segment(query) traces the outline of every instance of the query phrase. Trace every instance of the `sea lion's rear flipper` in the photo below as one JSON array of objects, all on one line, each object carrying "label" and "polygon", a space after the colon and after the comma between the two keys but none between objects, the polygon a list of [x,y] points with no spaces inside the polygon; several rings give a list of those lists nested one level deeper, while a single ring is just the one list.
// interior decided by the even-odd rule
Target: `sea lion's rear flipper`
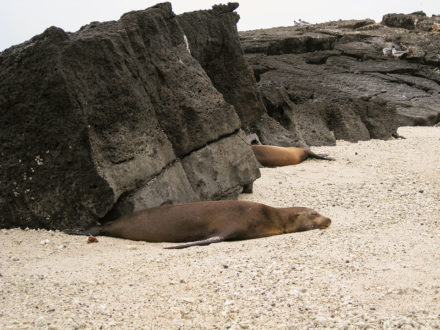
[{"label": "sea lion's rear flipper", "polygon": [[327,157],[327,154],[316,154],[310,151],[309,150],[308,157],[311,158],[326,160],[333,161],[336,159],[329,157]]},{"label": "sea lion's rear flipper", "polygon": [[164,247],[164,249],[181,249],[193,246],[201,246],[208,245],[212,243],[215,243],[220,242],[225,240],[225,237],[223,236],[214,236],[207,239],[193,242],[183,244],[175,246]]}]

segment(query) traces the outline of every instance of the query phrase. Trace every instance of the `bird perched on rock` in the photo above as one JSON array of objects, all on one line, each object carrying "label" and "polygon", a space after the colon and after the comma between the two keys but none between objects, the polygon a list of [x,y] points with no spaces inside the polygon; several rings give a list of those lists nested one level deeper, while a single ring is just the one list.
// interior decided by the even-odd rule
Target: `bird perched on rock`
[{"label": "bird perched on rock", "polygon": [[406,54],[410,51],[408,50],[403,51],[401,50],[397,50],[394,46],[392,49],[392,54],[397,61],[399,58],[405,54]]},{"label": "bird perched on rock", "polygon": [[392,54],[392,47],[386,47],[384,48],[383,49],[383,54],[384,56],[388,56]]},{"label": "bird perched on rock", "polygon": [[299,21],[294,20],[294,25],[297,26],[302,26],[309,25],[311,24],[307,22],[300,19],[299,20]]}]

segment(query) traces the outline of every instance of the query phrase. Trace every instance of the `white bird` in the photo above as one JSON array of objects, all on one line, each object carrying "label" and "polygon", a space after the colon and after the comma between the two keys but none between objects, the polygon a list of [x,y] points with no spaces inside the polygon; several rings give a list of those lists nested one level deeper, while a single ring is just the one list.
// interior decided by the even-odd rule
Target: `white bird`
[{"label": "white bird", "polygon": [[299,20],[299,21],[294,20],[294,25],[297,26],[302,26],[309,25],[311,24],[307,22],[300,19]]},{"label": "white bird", "polygon": [[384,56],[388,56],[391,55],[392,51],[392,48],[390,47],[385,47],[384,49],[383,47],[383,52]]},{"label": "white bird", "polygon": [[300,22],[304,25],[310,25],[310,23],[302,20],[300,18],[299,21]]},{"label": "white bird", "polygon": [[409,52],[409,50],[401,51],[402,50],[397,50],[397,49],[393,47],[392,50],[392,54],[395,58],[397,60],[403,55]]}]

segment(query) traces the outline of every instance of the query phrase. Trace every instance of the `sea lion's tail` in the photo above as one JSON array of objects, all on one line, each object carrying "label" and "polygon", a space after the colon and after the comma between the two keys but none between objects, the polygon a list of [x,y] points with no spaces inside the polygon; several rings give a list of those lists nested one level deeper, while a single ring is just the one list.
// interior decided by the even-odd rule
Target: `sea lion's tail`
[{"label": "sea lion's tail", "polygon": [[316,154],[309,150],[308,155],[309,158],[321,159],[322,160],[334,161],[335,159],[331,157],[327,157],[327,154]]}]

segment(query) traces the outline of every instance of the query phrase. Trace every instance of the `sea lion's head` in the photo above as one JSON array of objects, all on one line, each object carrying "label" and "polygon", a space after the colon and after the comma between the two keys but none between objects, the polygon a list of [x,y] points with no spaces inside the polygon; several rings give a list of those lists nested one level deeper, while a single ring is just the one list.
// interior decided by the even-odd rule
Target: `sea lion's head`
[{"label": "sea lion's head", "polygon": [[[296,232],[311,230],[316,229],[324,229],[330,226],[331,222],[331,219],[320,214],[316,211],[312,209],[303,207],[295,207],[289,217],[289,224],[287,224],[287,232]],[[291,230],[289,231],[289,226]]]}]

